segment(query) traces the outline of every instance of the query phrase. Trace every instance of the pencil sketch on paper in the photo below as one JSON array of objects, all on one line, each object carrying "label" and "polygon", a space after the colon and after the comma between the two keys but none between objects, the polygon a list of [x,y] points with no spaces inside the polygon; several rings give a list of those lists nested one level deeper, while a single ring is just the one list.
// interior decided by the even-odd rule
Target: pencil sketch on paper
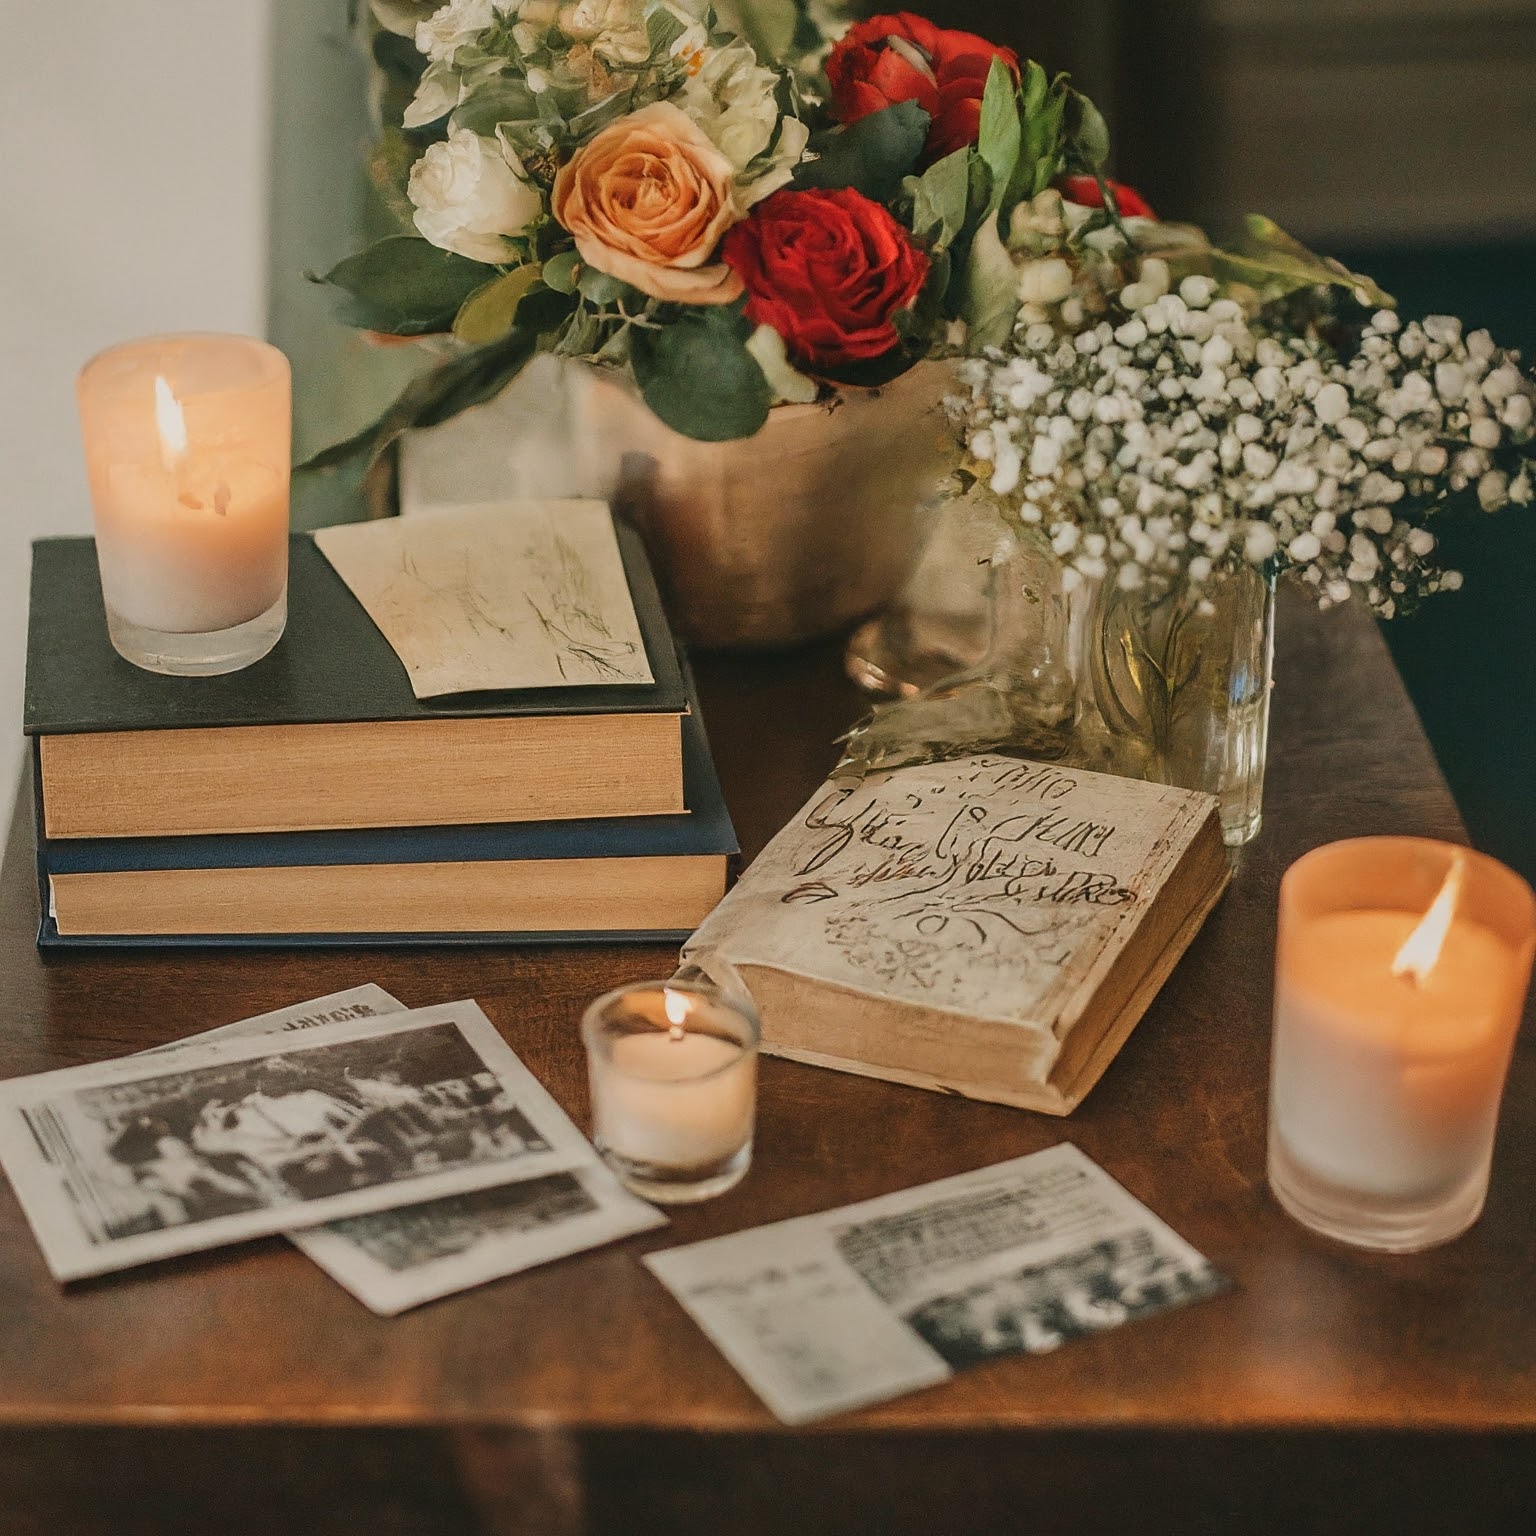
[{"label": "pencil sketch on paper", "polygon": [[470,692],[649,682],[653,679],[608,508],[599,501],[524,501],[485,504],[318,530],[315,541],[404,662],[418,699]]}]

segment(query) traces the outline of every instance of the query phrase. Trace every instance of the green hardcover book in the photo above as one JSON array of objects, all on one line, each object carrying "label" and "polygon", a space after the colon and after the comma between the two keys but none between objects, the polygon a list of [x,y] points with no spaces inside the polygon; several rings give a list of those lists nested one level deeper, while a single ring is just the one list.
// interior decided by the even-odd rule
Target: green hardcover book
[{"label": "green hardcover book", "polygon": [[654,682],[555,687],[419,701],[395,652],[307,534],[291,539],[288,630],[269,656],[241,672],[209,678],[168,677],[138,669],[117,655],[108,637],[93,540],[49,538],[34,543],[24,729],[36,738],[45,834],[50,839],[172,836],[470,824],[676,814],[684,810],[681,720],[689,705],[674,643],[638,536],[618,525],[619,549]]}]

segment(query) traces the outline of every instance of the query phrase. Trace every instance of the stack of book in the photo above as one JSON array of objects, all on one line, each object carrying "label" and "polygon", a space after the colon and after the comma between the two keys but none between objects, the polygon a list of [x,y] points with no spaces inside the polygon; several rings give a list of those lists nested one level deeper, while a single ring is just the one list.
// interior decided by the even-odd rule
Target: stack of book
[{"label": "stack of book", "polygon": [[109,644],[92,540],[52,538],[34,544],[25,721],[32,742],[42,911],[39,944],[518,942],[617,938],[676,939],[692,930],[724,894],[737,848],[691,691],[638,539],[619,527],[618,543],[652,680],[418,699],[395,651],[307,534],[292,540],[288,631],[276,649],[254,667],[220,678],[171,678],[133,668]]}]

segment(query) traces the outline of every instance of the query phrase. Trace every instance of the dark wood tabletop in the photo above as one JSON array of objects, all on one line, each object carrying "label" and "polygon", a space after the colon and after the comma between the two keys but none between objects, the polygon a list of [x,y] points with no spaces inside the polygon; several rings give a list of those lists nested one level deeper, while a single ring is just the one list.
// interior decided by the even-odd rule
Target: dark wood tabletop
[{"label": "dark wood tabletop", "polygon": [[[1486,1214],[1455,1244],[1412,1258],[1356,1253],[1311,1236],[1281,1213],[1264,1184],[1266,1087],[1277,885],[1285,868],[1306,849],[1347,834],[1412,833],[1464,841],[1461,822],[1374,625],[1352,610],[1326,615],[1283,601],[1265,820],[1228,893],[1097,1089],[1068,1121],[782,1062],[763,1063],[757,1159],[745,1183],[720,1201],[674,1213],[671,1227],[384,1320],[375,1317],[277,1238],[61,1289],[51,1280],[8,1186],[0,1182],[0,1534],[156,1531],[593,1532],[784,1531],[1307,1531],[1531,1529],[1536,1498],[1536,1062],[1528,1022],[1510,1073]],[[989,1363],[936,1388],[803,1431],[783,1431],[637,1258],[646,1251],[883,1194],[1052,1145],[1071,1139],[1236,1281],[1231,1293],[1038,1356]],[[580,1011],[600,990],[672,969],[664,947],[38,954],[30,817],[17,814],[0,887],[0,1078],[103,1059],[368,980],[415,1006],[472,995],[579,1124],[588,1121]],[[744,851],[750,857],[804,800],[834,760],[833,738],[862,707],[830,646],[776,658],[704,658],[699,666],[705,717]]]}]

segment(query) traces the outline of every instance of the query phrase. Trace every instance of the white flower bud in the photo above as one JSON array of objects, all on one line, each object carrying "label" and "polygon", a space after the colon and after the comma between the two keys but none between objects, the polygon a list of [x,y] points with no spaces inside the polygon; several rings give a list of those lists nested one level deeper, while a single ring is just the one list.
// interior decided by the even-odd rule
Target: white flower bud
[{"label": "white flower bud", "polygon": [[1415,466],[1421,474],[1436,476],[1443,472],[1448,462],[1448,455],[1446,449],[1438,445],[1431,445],[1421,449],[1416,456]]},{"label": "white flower bud", "polygon": [[1213,335],[1204,345],[1202,351],[1202,362],[1205,368],[1219,370],[1224,369],[1233,359],[1233,350],[1231,344],[1223,336]]},{"label": "white flower bud", "polygon": [[1060,464],[1061,446],[1047,435],[1039,435],[1034,439],[1029,464],[1032,476],[1043,477],[1054,474]]},{"label": "white flower bud", "polygon": [[1146,341],[1148,333],[1145,324],[1137,318],[1127,321],[1115,330],[1115,340],[1123,347],[1134,348]]},{"label": "white flower bud", "polygon": [[1275,553],[1277,546],[1277,540],[1274,530],[1266,523],[1255,522],[1248,524],[1244,537],[1243,555],[1246,560],[1253,564],[1262,564],[1270,559]]},{"label": "white flower bud", "polygon": [[1441,573],[1440,578],[1440,589],[1449,592],[1454,592],[1460,590],[1463,584],[1463,576],[1461,572],[1453,570],[1448,570]]},{"label": "white flower bud", "polygon": [[1489,470],[1478,479],[1477,492],[1479,502],[1484,511],[1498,511],[1508,501],[1508,477],[1501,472]]},{"label": "white flower bud", "polygon": [[1179,286],[1179,296],[1185,304],[1194,309],[1203,309],[1212,301],[1217,289],[1216,283],[1208,276],[1194,274],[1184,277]]},{"label": "white flower bud", "polygon": [[1319,420],[1330,425],[1343,421],[1349,414],[1350,402],[1348,391],[1338,382],[1330,382],[1320,389],[1313,403],[1314,412]]},{"label": "white flower bud", "polygon": [[1370,437],[1370,432],[1365,423],[1354,417],[1348,417],[1337,424],[1339,436],[1349,447],[1358,453],[1364,449]]},{"label": "white flower bud", "polygon": [[1316,558],[1321,552],[1321,541],[1309,531],[1295,537],[1287,547],[1287,554],[1296,564],[1305,564]]},{"label": "white flower bud", "polygon": [[1142,569],[1134,564],[1125,564],[1119,568],[1116,578],[1116,584],[1120,590],[1127,591],[1139,590],[1145,584],[1145,575]]},{"label": "white flower bud", "polygon": [[1472,421],[1468,434],[1470,442],[1476,447],[1483,449],[1493,449],[1498,446],[1502,436],[1499,424],[1490,417],[1480,417]]},{"label": "white flower bud", "polygon": [[1530,396],[1524,393],[1516,393],[1509,396],[1504,402],[1499,414],[1505,425],[1517,432],[1522,431],[1531,424],[1533,413],[1532,401]]},{"label": "white flower bud", "polygon": [[1422,558],[1430,554],[1436,546],[1435,537],[1424,528],[1415,528],[1409,531],[1407,538],[1407,545],[1411,553],[1416,556]]},{"label": "white flower bud", "polygon": [[1073,270],[1061,257],[1048,257],[1024,263],[1019,270],[1018,295],[1022,302],[1047,305],[1059,303],[1073,291]]},{"label": "white flower bud", "polygon": [[1489,403],[1497,405],[1518,389],[1521,381],[1518,369],[1509,363],[1505,363],[1489,374],[1483,382],[1482,393]]},{"label": "white flower bud", "polygon": [[1447,404],[1456,404],[1466,396],[1467,380],[1465,372],[1461,366],[1454,362],[1447,361],[1437,364],[1435,371],[1435,389],[1441,401]]},{"label": "white flower bud", "polygon": [[1249,443],[1243,450],[1243,463],[1247,473],[1257,479],[1267,479],[1274,472],[1277,462],[1275,455],[1256,443]]}]

